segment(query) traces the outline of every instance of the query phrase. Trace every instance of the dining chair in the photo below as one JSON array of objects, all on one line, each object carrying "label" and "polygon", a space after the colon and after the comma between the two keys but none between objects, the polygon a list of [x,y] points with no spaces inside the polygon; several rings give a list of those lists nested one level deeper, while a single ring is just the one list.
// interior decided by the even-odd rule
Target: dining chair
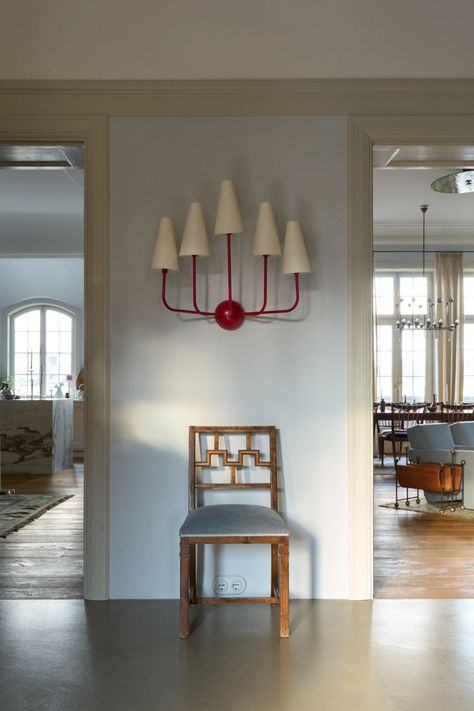
[{"label": "dining chair", "polygon": [[[181,638],[189,637],[189,609],[191,605],[233,603],[264,603],[280,606],[279,623],[280,637],[289,637],[289,534],[287,525],[278,511],[276,428],[272,426],[190,426],[189,434],[188,515],[180,530],[180,612],[179,633]],[[197,563],[196,546],[210,544],[266,544],[271,546],[271,566],[270,597],[204,597],[197,594]],[[224,504],[204,505],[203,500],[205,490],[221,489],[230,493],[244,489],[269,491],[270,507],[251,504]],[[249,471],[253,468],[268,471],[267,481],[250,481]],[[230,448],[231,435],[238,435],[246,445],[233,453]],[[255,442],[256,438],[268,437],[268,457]],[[223,467],[226,472],[226,480],[212,480],[213,469],[222,472]],[[202,437],[206,440],[203,448]]]},{"label": "dining chair", "polygon": [[386,419],[379,417],[377,420],[377,432],[379,457],[382,467],[384,466],[385,450],[385,443],[390,441],[393,457],[400,456],[402,451],[403,444],[408,442],[406,430],[407,423],[414,424],[416,420],[414,413],[407,412],[405,406],[391,404],[387,413]]}]

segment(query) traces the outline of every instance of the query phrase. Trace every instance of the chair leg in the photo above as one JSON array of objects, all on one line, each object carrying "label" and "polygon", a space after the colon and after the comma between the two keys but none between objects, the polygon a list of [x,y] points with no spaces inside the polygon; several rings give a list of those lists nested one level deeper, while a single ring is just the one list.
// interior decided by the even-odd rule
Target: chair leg
[{"label": "chair leg", "polygon": [[[278,544],[271,544],[271,578],[270,595],[275,597],[278,593]],[[276,602],[272,605],[275,606]]]},{"label": "chair leg", "polygon": [[197,595],[196,584],[196,544],[191,544],[190,549],[190,604],[195,604],[196,599]]},{"label": "chair leg", "polygon": [[279,545],[280,559],[280,578],[279,582],[280,590],[280,637],[285,638],[289,638],[289,542],[285,541]]},{"label": "chair leg", "polygon": [[180,638],[188,638],[189,634],[189,601],[190,555],[190,544],[185,540],[181,539],[180,544],[180,613],[179,632]]}]

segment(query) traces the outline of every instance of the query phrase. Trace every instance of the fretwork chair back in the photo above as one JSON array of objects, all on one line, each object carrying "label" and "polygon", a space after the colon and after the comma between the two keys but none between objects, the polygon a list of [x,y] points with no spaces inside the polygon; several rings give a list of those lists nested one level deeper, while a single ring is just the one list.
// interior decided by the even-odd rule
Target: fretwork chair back
[{"label": "fretwork chair back", "polygon": [[[225,426],[221,427],[191,426],[189,430],[189,470],[188,515],[180,530],[180,638],[189,637],[189,606],[199,604],[242,603],[266,603],[280,606],[280,637],[289,637],[289,586],[288,579],[289,557],[289,537],[287,525],[278,511],[276,427],[272,426]],[[200,544],[271,544],[271,566],[270,597],[201,597],[197,596],[196,573],[196,547]],[[270,507],[251,504],[225,504],[201,505],[199,492],[216,489],[226,490],[230,493],[238,489],[267,490],[270,495]],[[254,467],[266,469],[269,473],[269,481],[250,482],[241,475],[241,471],[249,468],[249,457],[254,460]],[[223,437],[237,434],[245,439],[245,448],[238,449],[236,457],[223,443]],[[203,470],[211,470],[216,467],[228,470],[227,481],[211,482],[204,480]],[[269,454],[268,459],[253,442],[257,436],[268,436]],[[203,435],[211,440],[211,447],[206,447],[205,456],[201,455],[201,439]]]}]

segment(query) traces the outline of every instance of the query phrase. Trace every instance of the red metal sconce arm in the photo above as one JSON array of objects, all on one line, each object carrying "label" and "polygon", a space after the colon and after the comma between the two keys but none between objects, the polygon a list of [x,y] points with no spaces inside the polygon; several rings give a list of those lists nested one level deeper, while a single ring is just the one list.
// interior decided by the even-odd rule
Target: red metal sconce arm
[{"label": "red metal sconce arm", "polygon": [[239,303],[232,299],[232,271],[231,234],[227,234],[227,261],[228,283],[228,298],[217,306],[215,311],[204,311],[197,305],[197,255],[192,255],[193,309],[183,309],[171,306],[168,302],[166,296],[167,274],[169,269],[162,269],[162,300],[165,307],[169,310],[176,313],[183,313],[215,318],[218,325],[227,330],[234,330],[242,324],[245,317],[256,317],[262,315],[269,315],[289,313],[296,309],[300,300],[299,279],[299,273],[295,273],[295,299],[293,305],[286,309],[279,309],[267,310],[268,290],[268,255],[263,255],[264,263],[263,286],[263,300],[262,307],[256,311],[245,312]]}]

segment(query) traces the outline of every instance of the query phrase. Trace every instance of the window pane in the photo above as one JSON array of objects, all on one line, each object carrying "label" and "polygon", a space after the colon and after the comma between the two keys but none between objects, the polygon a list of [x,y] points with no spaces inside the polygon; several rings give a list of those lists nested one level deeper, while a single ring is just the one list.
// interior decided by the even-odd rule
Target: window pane
[{"label": "window pane", "polygon": [[59,316],[59,327],[61,331],[67,331],[71,332],[72,330],[72,318],[66,314],[60,313]]},{"label": "window pane", "polygon": [[387,277],[374,277],[374,310],[377,315],[390,315],[394,314],[394,277],[391,276]]},{"label": "window pane", "polygon": [[464,329],[464,344],[465,350],[474,350],[474,324],[465,324]]},{"label": "window pane", "polygon": [[427,277],[400,277],[400,313],[404,315],[410,315],[416,317],[424,316],[427,312],[428,282]]},{"label": "window pane", "polygon": [[28,329],[28,315],[25,313],[22,314],[14,318],[14,324],[15,330],[27,331]]},{"label": "window pane", "polygon": [[379,377],[378,381],[377,395],[381,401],[382,398],[387,401],[392,401],[392,377]]},{"label": "window pane", "polygon": [[71,355],[69,354],[61,354],[60,357],[60,372],[65,375],[71,373]]},{"label": "window pane", "polygon": [[387,352],[380,352],[378,359],[378,372],[381,377],[387,377],[391,376],[392,366],[392,360],[391,353]]},{"label": "window pane", "polygon": [[46,348],[48,352],[54,351],[59,353],[59,332],[55,331],[48,331],[46,335]]},{"label": "window pane", "polygon": [[474,376],[469,375],[469,376],[464,375],[464,382],[463,399],[471,401],[474,400]]},{"label": "window pane", "polygon": [[28,334],[28,344],[27,348],[28,352],[33,351],[40,353],[40,331],[30,331]]},{"label": "window pane", "polygon": [[[15,393],[24,397],[29,396],[40,397],[40,340],[41,310],[35,307],[30,310],[13,317],[11,321],[12,329],[12,340],[15,350],[12,359]],[[33,380],[33,393],[31,387]]]},{"label": "window pane", "polygon": [[15,349],[17,352],[20,351],[26,353],[28,350],[28,336],[26,332],[22,331],[15,331]]},{"label": "window pane", "polygon": [[424,331],[404,331],[402,334],[402,395],[410,401],[423,401],[425,398],[426,364],[426,339]]},{"label": "window pane", "polygon": [[35,309],[27,312],[27,327],[29,331],[35,331],[40,332],[40,309]]},{"label": "window pane", "polygon": [[378,399],[392,400],[392,348],[394,328],[390,325],[378,325],[375,331],[374,338],[374,343],[376,358],[376,391]]},{"label": "window pane", "polygon": [[46,330],[48,331],[52,330],[59,331],[59,316],[60,316],[58,311],[49,308],[46,312]]},{"label": "window pane", "polygon": [[474,324],[468,322],[464,327],[464,373],[463,396],[463,400],[472,400],[474,397]]},{"label": "window pane", "polygon": [[464,277],[464,311],[466,315],[474,315],[474,277]]}]

